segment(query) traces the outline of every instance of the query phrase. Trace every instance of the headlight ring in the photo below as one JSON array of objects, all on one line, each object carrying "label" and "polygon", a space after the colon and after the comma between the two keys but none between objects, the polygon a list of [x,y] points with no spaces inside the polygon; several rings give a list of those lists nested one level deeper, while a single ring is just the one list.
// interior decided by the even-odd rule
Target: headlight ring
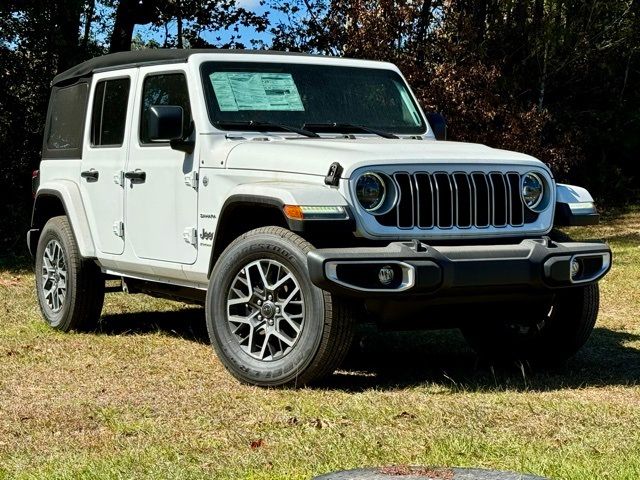
[{"label": "headlight ring", "polygon": [[528,172],[522,176],[521,187],[521,194],[523,202],[530,210],[535,211],[541,204],[545,196],[545,183],[541,176],[534,172]]},{"label": "headlight ring", "polygon": [[379,172],[367,171],[359,176],[355,183],[355,196],[357,201],[364,210],[373,215],[382,215],[389,212],[396,204],[398,195],[395,183],[388,175]]}]

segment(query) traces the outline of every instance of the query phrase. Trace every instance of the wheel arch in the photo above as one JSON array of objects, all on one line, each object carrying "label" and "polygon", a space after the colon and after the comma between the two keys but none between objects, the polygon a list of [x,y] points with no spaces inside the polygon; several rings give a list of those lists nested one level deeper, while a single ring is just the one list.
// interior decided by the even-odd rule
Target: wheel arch
[{"label": "wheel arch", "polygon": [[[283,213],[284,202],[277,198],[259,195],[238,194],[228,197],[221,209],[216,227],[212,251],[208,271],[209,277],[216,262],[226,247],[237,237],[256,228],[272,225],[294,230],[295,228]],[[236,222],[236,217],[243,220]]]},{"label": "wheel arch", "polygon": [[71,225],[81,256],[85,258],[92,258],[96,256],[95,249],[84,205],[78,186],[72,182],[62,180],[41,185],[37,192],[32,212],[31,227],[28,236],[28,244],[31,255],[35,254],[40,233],[49,219],[61,215],[66,215]]}]

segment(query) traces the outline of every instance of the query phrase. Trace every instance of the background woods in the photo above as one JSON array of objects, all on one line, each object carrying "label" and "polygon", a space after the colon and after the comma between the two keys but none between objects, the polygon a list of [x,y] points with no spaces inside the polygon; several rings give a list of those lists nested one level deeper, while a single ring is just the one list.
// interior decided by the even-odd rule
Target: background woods
[{"label": "background woods", "polygon": [[531,154],[549,163],[559,178],[587,185],[606,207],[637,200],[640,144],[640,2],[636,0],[351,0],[268,0],[264,1],[238,0],[10,0],[0,3],[0,190],[3,194],[0,206],[0,251],[24,252],[23,238],[29,222],[31,170],[37,168],[50,81],[56,73],[92,56],[120,50],[165,47],[268,48],[393,61],[398,64],[415,90],[425,110],[442,111],[449,120],[451,139],[478,142]]}]

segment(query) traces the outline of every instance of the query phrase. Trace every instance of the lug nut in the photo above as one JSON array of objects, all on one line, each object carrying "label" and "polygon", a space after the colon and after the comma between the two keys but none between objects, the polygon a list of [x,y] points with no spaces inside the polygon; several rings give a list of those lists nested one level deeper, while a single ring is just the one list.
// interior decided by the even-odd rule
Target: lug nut
[{"label": "lug nut", "polygon": [[257,303],[258,305],[262,305],[262,301],[260,300],[258,300]]},{"label": "lug nut", "polygon": [[273,319],[270,319],[268,322],[269,325],[272,326],[274,325],[274,323]]},{"label": "lug nut", "polygon": [[258,315],[258,320],[262,320],[263,316],[262,318],[262,315]]},{"label": "lug nut", "polygon": [[268,298],[268,300],[272,300],[273,299],[272,295],[269,295]]}]

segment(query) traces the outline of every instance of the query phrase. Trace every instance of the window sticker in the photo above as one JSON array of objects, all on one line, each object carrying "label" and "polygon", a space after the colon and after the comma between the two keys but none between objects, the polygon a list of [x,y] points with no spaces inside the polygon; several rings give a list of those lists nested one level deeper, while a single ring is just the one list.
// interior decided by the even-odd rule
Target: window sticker
[{"label": "window sticker", "polygon": [[297,88],[290,73],[280,73],[224,72],[214,72],[209,76],[217,99],[220,110],[224,112],[248,110],[259,111],[305,111]]}]

